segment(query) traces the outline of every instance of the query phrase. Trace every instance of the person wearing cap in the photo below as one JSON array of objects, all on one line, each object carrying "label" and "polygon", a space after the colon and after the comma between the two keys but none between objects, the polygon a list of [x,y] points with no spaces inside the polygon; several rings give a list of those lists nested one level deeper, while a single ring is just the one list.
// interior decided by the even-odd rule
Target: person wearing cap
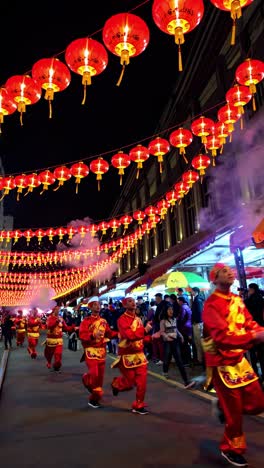
[{"label": "person wearing cap", "polygon": [[52,360],[54,357],[53,368],[54,371],[59,372],[62,364],[63,340],[63,331],[67,332],[71,332],[75,330],[75,325],[67,325],[63,318],[64,317],[59,316],[60,306],[55,306],[52,310],[52,312],[48,319],[46,324],[47,330],[47,336],[45,342],[44,356],[45,356],[47,362],[46,365],[49,370],[52,365]]},{"label": "person wearing cap", "polygon": [[258,377],[253,370],[245,357],[245,352],[256,344],[264,342],[264,328],[255,322],[240,297],[230,292],[230,288],[234,281],[234,274],[231,268],[221,263],[217,263],[210,272],[210,279],[216,287],[215,291],[205,302],[203,313],[204,333],[203,344],[207,369],[207,389],[212,383],[218,395],[218,415],[225,424],[225,430],[223,438],[220,444],[221,455],[232,465],[242,467],[248,466],[243,454],[247,448],[242,426],[242,414],[258,414],[264,411],[264,394],[260,385]]},{"label": "person wearing cap", "polygon": [[122,302],[126,310],[117,321],[120,338],[118,349],[119,358],[113,363],[112,368],[118,367],[122,375],[113,379],[112,384],[112,391],[114,396],[117,396],[119,392],[131,390],[136,385],[136,399],[132,405],[132,412],[144,415],[149,413],[145,408],[144,398],[146,390],[147,370],[147,360],[144,351],[144,336],[152,329],[152,325],[149,323],[144,327],[140,318],[136,314],[136,301],[131,297],[127,297]]},{"label": "person wearing cap", "polygon": [[18,310],[17,312],[17,316],[15,320],[16,332],[16,343],[18,347],[22,347],[25,339],[26,331],[26,321],[24,317],[23,316],[23,312],[22,310]]},{"label": "person wearing cap", "polygon": [[36,359],[37,357],[37,353],[36,348],[38,343],[39,335],[39,330],[41,326],[41,321],[39,315],[38,317],[38,312],[37,308],[33,308],[30,312],[30,314],[27,321],[27,333],[28,345],[27,349],[29,354],[32,359]]},{"label": "person wearing cap", "polygon": [[79,338],[81,339],[84,350],[85,361],[89,371],[88,373],[83,374],[82,379],[83,384],[90,393],[88,405],[95,409],[101,407],[100,402],[103,395],[103,384],[105,368],[106,354],[106,343],[111,339],[117,336],[118,332],[111,330],[106,320],[100,316],[100,304],[98,296],[94,296],[89,299],[88,306],[91,310],[91,315],[86,317],[80,324],[79,333]]}]

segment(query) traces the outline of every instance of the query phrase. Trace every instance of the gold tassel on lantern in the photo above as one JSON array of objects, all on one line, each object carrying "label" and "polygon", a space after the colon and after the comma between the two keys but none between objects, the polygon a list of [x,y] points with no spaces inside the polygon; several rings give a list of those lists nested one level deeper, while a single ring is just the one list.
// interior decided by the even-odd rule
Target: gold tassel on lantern
[{"label": "gold tassel on lantern", "polygon": [[84,105],[86,101],[86,89],[87,85],[91,85],[91,73],[89,71],[85,71],[82,78],[82,83],[84,87],[84,92],[83,99],[81,104]]},{"label": "gold tassel on lantern", "polygon": [[25,103],[26,102],[20,101],[17,108],[19,113],[20,113],[20,125],[23,126],[23,114],[26,110],[26,106]]},{"label": "gold tassel on lantern", "polygon": [[184,36],[182,27],[176,27],[175,30],[175,42],[178,46],[178,69],[180,72],[183,71],[182,61],[181,46],[185,41],[184,40]]},{"label": "gold tassel on lantern", "polygon": [[46,91],[44,98],[47,100],[48,100],[49,106],[49,118],[52,118],[52,102],[51,102],[54,98],[54,90],[51,88],[47,88]]},{"label": "gold tassel on lantern", "polygon": [[184,160],[187,165],[188,163],[188,161],[185,155],[185,151],[184,147],[181,147],[179,151],[179,152],[183,157]]},{"label": "gold tassel on lantern", "polygon": [[240,0],[233,0],[231,4],[231,17],[233,20],[232,30],[231,35],[231,45],[235,45],[236,33],[236,19],[238,19],[242,16],[242,12],[241,7]]},{"label": "gold tassel on lantern", "polygon": [[125,66],[129,64],[129,51],[127,49],[123,49],[121,53],[120,62],[122,66],[122,68],[120,76],[117,83],[116,82],[116,86],[120,86],[125,70]]}]

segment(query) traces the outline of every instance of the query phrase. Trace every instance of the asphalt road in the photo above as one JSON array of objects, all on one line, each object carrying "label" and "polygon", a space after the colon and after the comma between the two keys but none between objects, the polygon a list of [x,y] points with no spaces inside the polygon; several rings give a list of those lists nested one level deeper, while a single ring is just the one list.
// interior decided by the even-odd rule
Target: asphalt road
[{"label": "asphalt road", "polygon": [[[85,364],[79,362],[81,351],[74,352],[64,349],[62,373],[57,375],[46,369],[42,349],[39,345],[39,358],[35,361],[31,360],[26,352],[26,348],[11,351],[5,380],[0,400],[0,466],[4,468],[54,468],[132,468],[207,467],[228,466],[219,454],[218,445],[223,429],[210,414],[210,404],[189,391],[178,388],[160,380],[152,375],[148,377],[147,402],[150,414],[143,416],[129,412],[131,402],[134,398],[134,391],[121,394],[116,398],[111,395],[110,382],[119,371],[110,369],[111,362],[108,357],[105,384],[104,408],[94,410],[87,406],[87,394],[81,383],[81,375],[84,371]],[[247,457],[251,467],[263,468],[263,423],[249,417],[245,421],[245,430],[249,446]]]}]

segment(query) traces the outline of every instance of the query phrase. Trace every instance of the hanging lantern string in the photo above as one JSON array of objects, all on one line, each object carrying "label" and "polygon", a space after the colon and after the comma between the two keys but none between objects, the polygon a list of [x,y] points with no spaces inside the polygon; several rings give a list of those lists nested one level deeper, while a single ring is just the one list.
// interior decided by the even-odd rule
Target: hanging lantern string
[{"label": "hanging lantern string", "polygon": [[[61,165],[70,165],[84,161],[89,161],[98,157],[106,156],[113,153],[132,147],[149,140],[153,139],[158,136],[162,135],[175,129],[179,128],[203,115],[205,115],[210,112],[223,105],[226,104],[226,100],[225,100],[197,114],[190,120],[190,118],[182,121],[181,122],[171,126],[159,131],[154,134],[147,136],[141,139],[125,145],[124,146],[120,146],[110,150],[92,155],[85,158],[55,164],[48,167],[34,169],[23,171],[23,174],[29,174],[49,169],[53,169]],[[5,176],[12,176],[21,175],[21,170],[20,172],[10,173]]]}]

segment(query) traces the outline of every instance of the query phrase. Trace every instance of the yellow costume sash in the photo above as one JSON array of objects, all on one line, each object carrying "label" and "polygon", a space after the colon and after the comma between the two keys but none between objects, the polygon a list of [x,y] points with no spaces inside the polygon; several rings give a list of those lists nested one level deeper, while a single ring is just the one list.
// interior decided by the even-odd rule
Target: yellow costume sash
[{"label": "yellow costume sash", "polygon": [[133,368],[148,364],[147,363],[147,360],[145,355],[142,351],[142,353],[131,354],[125,355],[122,356],[124,367],[129,368]]},{"label": "yellow costume sash", "polygon": [[46,345],[52,347],[54,347],[58,345],[63,345],[63,339],[61,338],[46,338]]},{"label": "yellow costume sash", "polygon": [[95,348],[97,347],[87,347],[89,348],[85,348],[85,354],[87,359],[94,359],[102,361],[104,361],[106,357],[106,351],[105,347],[101,347]]},{"label": "yellow costume sash", "polygon": [[221,366],[217,367],[218,372],[221,379],[225,385],[229,388],[236,388],[240,387],[245,386],[257,380],[258,380],[258,376],[257,376],[246,358],[244,357],[241,362],[233,366]]},{"label": "yellow costume sash", "polygon": [[22,333],[23,331],[23,333],[27,330],[23,329],[17,329],[16,332],[18,333]]},{"label": "yellow costume sash", "polygon": [[39,338],[39,333],[29,332],[27,333],[28,337],[36,338]]}]

